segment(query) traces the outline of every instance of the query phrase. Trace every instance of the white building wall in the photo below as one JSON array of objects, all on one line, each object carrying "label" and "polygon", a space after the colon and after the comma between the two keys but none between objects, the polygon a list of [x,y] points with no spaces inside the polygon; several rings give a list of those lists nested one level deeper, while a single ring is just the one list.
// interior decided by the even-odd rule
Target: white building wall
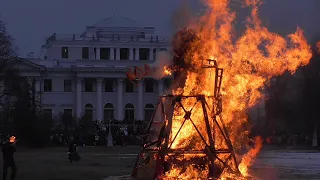
[{"label": "white building wall", "polygon": [[[82,47],[68,47],[69,55],[68,59],[82,59]],[[60,49],[60,55],[61,53],[61,47]]]},{"label": "white building wall", "polygon": [[[52,109],[53,117],[58,117],[61,112],[65,109],[72,109],[75,116],[77,115],[77,107],[81,107],[81,117],[84,113],[84,108],[87,103],[93,105],[93,119],[97,118],[96,114],[100,108],[103,120],[103,109],[106,103],[110,103],[114,106],[114,117],[124,117],[124,113],[125,105],[129,103],[134,105],[135,109],[135,118],[138,119],[143,116],[144,108],[146,104],[151,104],[156,105],[158,98],[158,86],[156,80],[154,82],[154,93],[145,93],[145,87],[140,88],[140,95],[138,86],[134,86],[134,92],[125,92],[125,82],[123,85],[121,94],[118,93],[118,82],[116,78],[126,78],[125,72],[125,68],[135,66],[140,66],[145,64],[154,62],[153,53],[153,49],[160,49],[164,48],[168,49],[168,43],[165,41],[157,41],[160,39],[154,34],[154,28],[135,27],[129,28],[125,23],[121,29],[118,22],[116,27],[108,27],[110,22],[101,22],[97,24],[104,24],[102,28],[91,27],[86,29],[84,36],[66,35],[54,35],[48,39],[46,46],[46,60],[31,60],[35,63],[44,67],[40,75],[40,72],[33,73],[29,72],[25,72],[26,76],[41,76],[41,80],[42,103],[43,109]],[[94,83],[94,92],[85,92],[85,85],[83,79],[81,85],[81,94],[77,98],[77,78],[115,78],[113,87],[114,92],[104,92],[104,85],[102,83],[101,104],[98,108],[98,103],[97,82]],[[82,47],[97,48],[97,53],[99,53],[99,48],[111,48],[110,56],[112,56],[114,48],[117,56],[115,60],[98,60],[91,56],[89,49],[89,59],[82,61]],[[138,49],[141,48],[150,48],[149,61],[140,61],[138,52],[133,56],[133,49]],[[52,92],[43,92],[44,88],[43,79],[52,79]],[[64,79],[73,79],[72,92],[64,92]],[[120,48],[129,48],[129,60],[120,60]],[[62,47],[68,47],[68,59],[62,59]],[[111,18],[113,24],[116,19],[121,21],[120,24],[128,22],[132,24],[133,22],[125,18]],[[99,31],[99,34],[103,34],[102,38],[93,40],[92,34],[98,35],[95,31]],[[112,35],[120,35],[120,40],[116,36],[111,40]],[[138,37],[144,32],[146,38]],[[122,98],[121,106],[119,106],[119,102]],[[121,69],[117,71],[111,69]],[[110,67],[110,71],[106,70]]]},{"label": "white building wall", "polygon": [[61,57],[61,47],[51,46],[52,47],[48,47],[47,50],[47,60],[49,61],[53,59],[60,59]]}]

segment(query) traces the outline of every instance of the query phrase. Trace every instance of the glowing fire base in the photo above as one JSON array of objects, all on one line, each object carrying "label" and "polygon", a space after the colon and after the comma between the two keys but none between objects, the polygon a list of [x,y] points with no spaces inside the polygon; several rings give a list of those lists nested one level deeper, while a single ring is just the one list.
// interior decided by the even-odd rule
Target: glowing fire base
[{"label": "glowing fire base", "polygon": [[[226,171],[239,177],[240,173],[238,169],[238,164],[226,129],[223,122],[218,122],[215,116],[209,117],[208,112],[210,108],[208,106],[206,102],[205,96],[201,95],[195,96],[179,96],[168,95],[164,96],[160,96],[158,105],[149,128],[149,133],[142,151],[140,153],[131,177],[138,179],[153,179],[160,178],[173,168],[178,167],[182,167],[180,172],[184,172],[189,167],[195,168],[201,171],[208,171],[206,179],[210,178],[214,179],[218,179],[223,172]],[[180,148],[173,148],[176,139],[184,128],[187,122],[191,123],[197,135],[194,140],[199,141],[188,144],[186,147]],[[182,109],[184,113],[183,120],[177,132],[173,134],[172,128],[175,118],[173,111],[177,111],[178,108]],[[197,118],[197,123],[192,120],[192,109],[199,104],[202,108],[203,116],[201,122]],[[215,143],[215,137],[222,136],[226,148],[216,148]],[[190,99],[190,98],[194,99],[195,105],[188,111],[182,102],[186,99]],[[185,140],[190,142],[193,140]],[[198,144],[194,146],[190,144]],[[200,133],[204,131],[207,133]]]},{"label": "glowing fire base", "polygon": [[[138,157],[131,176],[135,179],[218,179],[222,177],[230,177],[230,175],[240,178],[241,175],[233,148],[227,129],[222,120],[218,115],[222,112],[220,90],[223,70],[219,68],[215,60],[209,60],[209,65],[203,67],[205,68],[215,69],[215,73],[213,85],[213,96],[197,95],[192,96],[174,95],[169,95],[159,96],[158,104],[149,126],[147,135],[145,139],[143,148]],[[209,107],[208,102],[213,105]]]}]

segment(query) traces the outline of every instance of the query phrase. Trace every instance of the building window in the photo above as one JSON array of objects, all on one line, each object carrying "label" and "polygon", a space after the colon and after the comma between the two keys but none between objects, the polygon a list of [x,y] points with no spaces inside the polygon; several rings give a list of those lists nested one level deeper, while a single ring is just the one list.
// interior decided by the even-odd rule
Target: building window
[{"label": "building window", "polygon": [[104,107],[104,122],[107,123],[108,123],[112,120],[114,120],[114,107],[111,103],[107,103]]},{"label": "building window", "polygon": [[50,79],[44,79],[44,91],[47,92],[51,92],[52,90],[52,80]]},{"label": "building window", "polygon": [[89,47],[82,47],[82,59],[89,59]]},{"label": "building window", "polygon": [[145,92],[149,92],[150,93],[154,92],[153,84],[154,86],[154,84],[152,79],[146,79],[145,82]]},{"label": "building window", "polygon": [[134,121],[134,106],[131,104],[126,104],[125,107],[125,122],[130,123]]},{"label": "building window", "polygon": [[120,51],[120,60],[128,60],[129,58],[129,48],[121,48]]},{"label": "building window", "polygon": [[85,92],[93,92],[93,80],[91,79],[86,79],[84,80],[85,86]]},{"label": "building window", "polygon": [[147,48],[140,48],[139,51],[139,59],[142,60],[149,60],[149,49]]},{"label": "building window", "polygon": [[138,53],[138,51],[135,47],[135,49],[133,49],[133,60],[139,60],[137,59],[136,58],[136,53]]},{"label": "building window", "polygon": [[52,109],[44,109],[43,112],[44,118],[48,119],[52,119]]},{"label": "building window", "polygon": [[117,60],[117,52],[116,48],[113,48],[113,55],[114,55],[113,59],[116,60]]},{"label": "building window", "polygon": [[62,58],[67,59],[68,59],[68,47],[62,47]]},{"label": "building window", "polygon": [[64,80],[64,92],[72,92],[72,80],[68,79],[66,80]]},{"label": "building window", "polygon": [[154,112],[154,106],[151,104],[146,104],[145,107],[144,112],[145,110],[144,119],[146,121],[150,121]]},{"label": "building window", "polygon": [[94,53],[94,59],[98,59],[95,57],[97,57],[97,53],[95,52],[97,52],[97,48],[95,48],[93,49]]},{"label": "building window", "polygon": [[105,92],[113,92],[113,90],[114,80],[109,78],[110,79],[105,79],[105,84],[104,82],[105,88]]},{"label": "building window", "polygon": [[63,114],[64,117],[70,119],[72,119],[73,115],[72,112],[73,114],[72,109],[64,109]]},{"label": "building window", "polygon": [[125,84],[126,93],[127,92],[134,92],[134,86],[132,82],[128,79],[126,79]]},{"label": "building window", "polygon": [[153,49],[152,52],[153,50],[153,60],[156,60],[157,56],[157,49]]},{"label": "building window", "polygon": [[85,115],[84,116],[86,120],[88,120],[92,121],[93,119],[93,106],[90,104],[86,104],[85,107]]},{"label": "building window", "polygon": [[162,51],[166,52],[168,50],[165,48],[161,48],[160,51]]},{"label": "building window", "polygon": [[110,48],[100,48],[100,59],[109,60],[110,58]]}]

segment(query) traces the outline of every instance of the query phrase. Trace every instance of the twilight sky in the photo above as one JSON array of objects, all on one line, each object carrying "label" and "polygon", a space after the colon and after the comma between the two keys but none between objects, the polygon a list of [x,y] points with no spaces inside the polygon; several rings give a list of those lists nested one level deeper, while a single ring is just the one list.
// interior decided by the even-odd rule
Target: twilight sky
[{"label": "twilight sky", "polygon": [[[186,0],[89,0],[15,0],[1,0],[0,11],[1,15],[0,18],[4,20],[10,33],[14,36],[16,44],[20,50],[20,54],[24,55],[28,52],[32,51],[39,55],[41,45],[44,41],[45,37],[49,36],[55,32],[59,34],[79,34],[83,32],[86,25],[91,25],[103,19],[115,15],[130,18],[143,25],[156,27],[157,33],[168,38],[171,34],[172,14],[177,8],[181,7],[182,2]],[[320,11],[316,10],[320,5],[320,0],[265,0],[261,10],[261,17],[272,31],[283,33],[289,33],[295,31],[297,25],[304,29],[306,35],[311,41],[320,31],[320,20],[316,21],[320,16]],[[187,0],[192,3],[193,9],[200,9],[199,0]]]}]

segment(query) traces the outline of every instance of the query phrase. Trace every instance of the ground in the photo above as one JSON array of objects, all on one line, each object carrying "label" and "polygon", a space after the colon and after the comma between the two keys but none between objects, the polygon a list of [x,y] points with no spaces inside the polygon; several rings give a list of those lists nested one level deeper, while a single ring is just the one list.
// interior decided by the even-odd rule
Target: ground
[{"label": "ground", "polygon": [[320,180],[320,155],[319,151],[311,150],[265,150],[261,152],[252,169],[252,174],[256,175],[258,180],[292,180],[296,179],[303,180]]},{"label": "ground", "polygon": [[[15,157],[18,168],[17,180],[74,180],[72,179],[81,180],[100,180],[111,175],[115,175],[128,174],[132,168],[134,158],[136,157],[136,153],[140,149],[136,147],[128,147],[124,148],[120,147],[111,148],[103,147],[82,147],[79,151],[82,157],[81,161],[77,163],[70,163],[67,158],[67,148],[57,148],[35,149],[18,148],[18,151]],[[125,154],[127,155],[120,155]]]},{"label": "ground", "polygon": [[[109,176],[116,176],[130,174],[136,157],[136,153],[139,151],[139,147],[134,147],[129,146],[125,147],[81,147],[80,152],[82,159],[79,163],[69,163],[67,159],[67,148],[55,148],[35,149],[19,148],[16,154],[16,162],[18,166],[18,171],[17,180],[96,180],[101,180]],[[298,179],[320,179],[320,153],[316,151],[307,151],[301,150],[297,151],[289,150],[263,150],[256,162],[251,171],[258,180]]]}]

